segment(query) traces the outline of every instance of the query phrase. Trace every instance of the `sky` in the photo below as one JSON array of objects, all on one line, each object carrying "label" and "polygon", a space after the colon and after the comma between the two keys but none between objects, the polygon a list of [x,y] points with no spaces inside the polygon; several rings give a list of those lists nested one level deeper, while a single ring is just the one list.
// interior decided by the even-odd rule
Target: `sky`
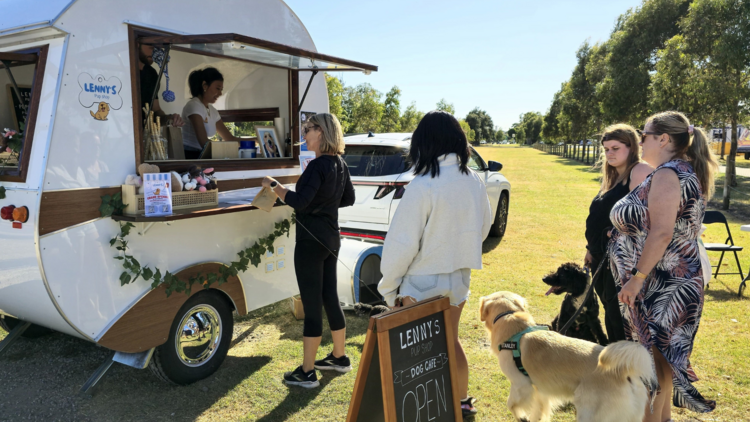
[{"label": "sky", "polygon": [[530,111],[546,112],[561,84],[568,80],[576,63],[575,52],[586,39],[592,44],[607,41],[619,15],[641,4],[641,0],[463,0],[459,2],[440,0],[355,0],[285,0],[305,25],[320,53],[376,65],[380,69],[370,75],[352,72],[332,73],[349,86],[367,82],[384,95],[396,84],[401,90],[401,110],[414,101],[418,109],[425,112],[433,109],[442,98],[456,107],[456,117],[462,118],[475,107],[485,110],[492,118],[495,125],[507,130],[524,113]]}]

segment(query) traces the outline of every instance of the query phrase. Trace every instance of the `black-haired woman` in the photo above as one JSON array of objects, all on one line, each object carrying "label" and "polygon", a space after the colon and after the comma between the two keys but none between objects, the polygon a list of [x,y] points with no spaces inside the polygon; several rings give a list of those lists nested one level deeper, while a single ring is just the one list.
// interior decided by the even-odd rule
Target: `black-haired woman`
[{"label": "black-haired woman", "polygon": [[218,132],[222,139],[226,141],[238,141],[225,126],[218,111],[212,106],[223,93],[223,76],[216,68],[209,67],[204,69],[192,71],[188,78],[188,82],[191,94],[193,98],[187,102],[183,109],[182,115],[185,125],[182,130],[183,134],[183,145],[186,159],[198,159],[206,143]]},{"label": "black-haired woman", "polygon": [[474,399],[468,395],[468,361],[458,337],[458,326],[462,310],[469,295],[471,269],[482,269],[482,243],[490,230],[492,212],[485,185],[481,178],[467,167],[470,154],[468,141],[458,122],[451,114],[441,111],[433,111],[426,114],[413,133],[409,155],[411,168],[416,176],[406,189],[389,228],[382,253],[381,270],[384,276],[377,287],[389,306],[395,306],[399,299],[408,304],[440,295],[448,296],[452,306],[451,318],[457,361],[459,394],[463,415],[475,414]]}]

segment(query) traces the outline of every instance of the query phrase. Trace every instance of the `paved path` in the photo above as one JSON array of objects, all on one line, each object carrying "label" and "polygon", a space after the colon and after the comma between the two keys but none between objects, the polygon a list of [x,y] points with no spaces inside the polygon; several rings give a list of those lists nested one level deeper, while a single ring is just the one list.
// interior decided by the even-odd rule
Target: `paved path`
[{"label": "paved path", "polygon": [[[745,168],[735,167],[736,176],[737,175],[746,177],[750,177],[750,168]],[[720,173],[725,173],[725,166],[719,166],[719,169]]]}]

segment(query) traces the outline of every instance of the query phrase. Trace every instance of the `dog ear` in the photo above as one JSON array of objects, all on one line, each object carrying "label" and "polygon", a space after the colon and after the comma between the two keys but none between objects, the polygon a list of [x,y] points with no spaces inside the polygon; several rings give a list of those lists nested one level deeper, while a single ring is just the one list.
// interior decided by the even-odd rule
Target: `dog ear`
[{"label": "dog ear", "polygon": [[484,322],[486,319],[486,314],[484,305],[486,298],[487,297],[480,297],[480,307],[479,311],[480,317],[480,321]]},{"label": "dog ear", "polygon": [[522,297],[516,294],[513,298],[513,302],[518,306],[524,311],[526,310],[528,305],[527,304],[526,300]]}]

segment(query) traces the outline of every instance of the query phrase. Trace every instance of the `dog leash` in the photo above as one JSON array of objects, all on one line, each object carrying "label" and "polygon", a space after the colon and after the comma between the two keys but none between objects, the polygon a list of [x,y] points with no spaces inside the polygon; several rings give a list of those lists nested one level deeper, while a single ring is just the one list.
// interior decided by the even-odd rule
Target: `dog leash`
[{"label": "dog leash", "polygon": [[[601,260],[597,269],[593,274],[590,281],[590,284],[585,295],[584,299],[581,304],[577,310],[567,323],[560,329],[559,334],[565,335],[568,329],[570,328],[581,313],[586,304],[589,300],[591,296],[593,289],[593,284],[595,279],[599,274],[604,264],[608,257],[608,254],[605,254]],[[588,273],[588,267],[583,267],[586,268]]]}]

